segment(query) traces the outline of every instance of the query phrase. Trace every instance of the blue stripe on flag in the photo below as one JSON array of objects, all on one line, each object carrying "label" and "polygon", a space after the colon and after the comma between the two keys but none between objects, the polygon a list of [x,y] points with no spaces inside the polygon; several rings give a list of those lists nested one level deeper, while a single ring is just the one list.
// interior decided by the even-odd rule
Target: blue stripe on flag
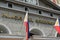
[{"label": "blue stripe on flag", "polygon": [[59,27],[60,25],[60,18],[59,20]]},{"label": "blue stripe on flag", "polygon": [[28,23],[28,38],[30,38],[29,26],[29,20]]}]

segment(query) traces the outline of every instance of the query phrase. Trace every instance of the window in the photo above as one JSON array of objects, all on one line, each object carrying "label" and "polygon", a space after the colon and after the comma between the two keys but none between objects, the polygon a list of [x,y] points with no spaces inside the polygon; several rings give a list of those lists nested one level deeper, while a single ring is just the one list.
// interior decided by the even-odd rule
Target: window
[{"label": "window", "polygon": [[29,8],[25,7],[25,11],[28,11],[28,9]]},{"label": "window", "polygon": [[49,15],[53,17],[53,14],[52,13]]},{"label": "window", "polygon": [[12,8],[12,4],[10,3],[8,3],[8,7]]},{"label": "window", "polygon": [[41,11],[39,11],[39,14],[41,14]]}]

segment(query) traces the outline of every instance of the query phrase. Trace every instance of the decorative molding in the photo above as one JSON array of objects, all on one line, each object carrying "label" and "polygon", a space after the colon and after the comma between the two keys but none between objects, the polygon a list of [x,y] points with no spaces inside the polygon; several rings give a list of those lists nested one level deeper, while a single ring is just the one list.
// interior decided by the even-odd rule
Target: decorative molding
[{"label": "decorative molding", "polygon": [[36,18],[35,22],[37,23],[41,23],[53,25],[55,23],[50,21],[44,20],[37,20]]},{"label": "decorative molding", "polygon": [[10,19],[21,20],[22,20],[22,17],[21,16],[17,17],[19,16],[10,16],[7,14],[3,14],[2,17]]},{"label": "decorative molding", "polygon": [[[8,1],[15,4],[26,6],[30,7],[41,10],[46,11],[52,13],[59,14],[60,12],[60,11],[49,8],[42,6],[44,7],[35,5],[28,4],[25,2],[21,2],[20,0],[20,2],[7,0]],[[55,5],[55,8],[59,9],[58,8],[60,7],[56,7],[57,5],[52,4],[54,8]],[[50,2],[51,3],[53,3],[49,0],[48,4]],[[46,4],[47,2],[47,0],[46,0]],[[51,4],[50,3],[50,5],[51,5]]]},{"label": "decorative molding", "polygon": [[[22,21],[23,20],[21,16],[10,16],[7,14],[3,14],[2,17],[5,18],[11,19],[20,20]],[[45,20],[37,19],[35,21],[36,23],[40,23],[47,24],[54,25],[54,22],[49,21]],[[32,18],[29,18],[29,22],[34,22]]]}]

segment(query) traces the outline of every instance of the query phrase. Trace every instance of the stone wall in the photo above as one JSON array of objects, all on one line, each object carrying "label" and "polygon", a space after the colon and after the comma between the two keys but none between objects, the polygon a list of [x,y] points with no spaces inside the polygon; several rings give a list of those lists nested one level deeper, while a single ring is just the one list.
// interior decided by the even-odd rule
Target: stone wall
[{"label": "stone wall", "polygon": [[[15,35],[25,35],[25,28],[23,24],[23,20],[24,20],[25,13],[22,12],[12,11],[7,9],[0,9],[0,25],[4,25],[9,28],[10,32],[11,32],[11,34],[15,34]],[[55,37],[56,32],[54,28],[53,25],[47,23],[45,23],[45,21],[55,22],[55,20],[51,18],[48,18],[49,17],[37,16],[37,15],[34,15],[33,14],[31,15],[31,14],[29,14],[29,18],[32,18],[30,20],[32,19],[33,20],[33,22],[29,22],[29,31],[33,30],[34,29],[40,30],[42,32],[43,36],[54,36]],[[17,19],[13,18],[11,18],[17,16],[17,17],[22,17],[22,20],[19,19],[18,21]],[[36,20],[42,20],[43,22],[40,21],[40,23],[39,22],[37,23]],[[7,15],[7,17],[2,17],[2,15]],[[44,23],[43,23],[44,22]],[[39,31],[38,31],[39,32]]]}]

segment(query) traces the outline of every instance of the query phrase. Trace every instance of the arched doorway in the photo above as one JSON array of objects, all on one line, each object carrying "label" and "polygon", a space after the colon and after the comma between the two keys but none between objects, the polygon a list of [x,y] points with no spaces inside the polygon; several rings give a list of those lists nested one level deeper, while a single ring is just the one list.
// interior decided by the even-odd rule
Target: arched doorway
[{"label": "arched doorway", "polygon": [[9,30],[7,29],[8,28],[3,25],[0,25],[0,34],[10,34]]},{"label": "arched doorway", "polygon": [[30,32],[30,36],[36,35],[43,36],[43,34],[40,30],[36,29],[32,29]]}]

